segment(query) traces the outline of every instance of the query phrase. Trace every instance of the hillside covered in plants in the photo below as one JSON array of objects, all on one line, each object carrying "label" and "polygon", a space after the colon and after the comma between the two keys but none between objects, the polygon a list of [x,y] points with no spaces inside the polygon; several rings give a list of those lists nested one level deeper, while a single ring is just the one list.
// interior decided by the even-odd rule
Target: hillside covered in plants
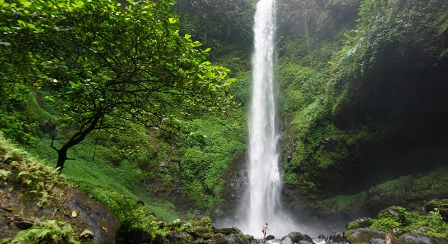
[{"label": "hillside covered in plants", "polygon": [[[253,51],[253,21],[257,0],[158,0],[154,1],[20,0],[0,0],[0,154],[1,212],[10,213],[27,206],[13,205],[9,197],[18,185],[42,207],[58,207],[46,202],[57,180],[41,179],[46,184],[27,181],[44,168],[56,177],[63,176],[64,187],[76,187],[107,208],[116,219],[116,243],[139,243],[144,241],[184,243],[207,241],[221,243],[248,243],[252,238],[234,229],[215,229],[211,223],[238,218],[237,209],[247,183],[246,163],[248,143],[247,121],[251,92],[251,55]],[[276,73],[278,86],[278,107],[282,133],[279,149],[281,155],[280,166],[283,185],[282,200],[290,215],[326,234],[335,231],[345,231],[344,239],[350,242],[368,242],[354,239],[360,228],[366,228],[370,239],[394,231],[397,236],[415,233],[447,239],[448,159],[448,107],[448,3],[444,0],[421,1],[397,0],[278,0],[277,5]],[[67,227],[66,222],[77,218],[66,214],[54,218],[55,222],[40,222],[49,216],[33,218],[27,215],[24,221],[34,228],[47,224],[65,238],[62,243],[92,241],[82,225]],[[6,156],[10,150],[32,155],[36,160],[22,160],[17,156]],[[21,163],[37,160],[37,173]],[[2,238],[13,244],[17,229]]]}]

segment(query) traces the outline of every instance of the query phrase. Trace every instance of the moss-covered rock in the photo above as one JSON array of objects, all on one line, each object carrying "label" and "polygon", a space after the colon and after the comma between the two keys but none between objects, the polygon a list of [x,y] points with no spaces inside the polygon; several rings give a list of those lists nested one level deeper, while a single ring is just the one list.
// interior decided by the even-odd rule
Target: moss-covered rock
[{"label": "moss-covered rock", "polygon": [[353,221],[351,221],[347,224],[347,228],[348,230],[362,228],[366,228],[370,227],[372,223],[372,219],[368,217],[362,217],[364,218],[359,218]]},{"label": "moss-covered rock", "polygon": [[[88,238],[83,234],[84,241],[88,243],[115,243],[115,236],[121,225],[114,215],[102,204],[96,201],[69,182],[54,169],[45,166],[8,142],[0,135],[0,193],[1,205],[0,212],[4,217],[0,223],[0,239],[11,238],[19,238],[18,242],[25,240],[38,230],[51,232],[51,238],[61,238],[71,233],[73,241],[79,240],[82,233],[88,231],[93,238]],[[36,231],[25,231],[18,234],[21,229],[30,229],[36,228]],[[39,236],[34,241],[39,242]]]},{"label": "moss-covered rock", "polygon": [[355,229],[349,230],[344,233],[344,237],[351,243],[361,242],[362,243],[372,243],[371,240],[374,239],[384,239],[387,233],[382,231],[375,230],[367,228],[358,228],[360,229]]}]

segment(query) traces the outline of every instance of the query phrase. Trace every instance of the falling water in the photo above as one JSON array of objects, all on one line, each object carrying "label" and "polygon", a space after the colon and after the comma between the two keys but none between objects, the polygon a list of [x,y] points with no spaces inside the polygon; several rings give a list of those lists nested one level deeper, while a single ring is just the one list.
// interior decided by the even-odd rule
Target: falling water
[{"label": "falling water", "polygon": [[257,238],[261,236],[261,229],[265,222],[269,223],[268,235],[270,234],[281,237],[293,231],[298,231],[292,220],[283,213],[280,201],[280,192],[282,187],[280,174],[278,165],[279,157],[277,149],[277,144],[279,137],[276,114],[276,100],[274,67],[275,63],[275,0],[260,0],[257,5],[254,29],[254,53],[252,59],[253,78],[251,107],[249,117],[249,155],[248,170],[250,183],[243,212],[245,216],[243,222],[240,227],[243,232],[253,235]]}]

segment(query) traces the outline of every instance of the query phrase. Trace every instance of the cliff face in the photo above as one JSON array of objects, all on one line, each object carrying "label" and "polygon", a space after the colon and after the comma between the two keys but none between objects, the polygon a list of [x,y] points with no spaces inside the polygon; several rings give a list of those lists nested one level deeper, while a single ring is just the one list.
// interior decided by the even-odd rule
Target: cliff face
[{"label": "cliff face", "polygon": [[[353,36],[346,34],[346,44],[338,54],[331,59],[330,68],[325,70],[326,74],[318,78],[303,78],[302,83],[312,79],[325,83],[314,87],[321,90],[311,99],[298,107],[296,115],[283,114],[286,119],[286,132],[283,142],[286,179],[285,195],[293,208],[311,209],[315,213],[335,213],[339,211],[323,204],[318,207],[314,204],[342,195],[368,194],[370,187],[407,175],[426,172],[441,166],[446,166],[448,161],[447,125],[448,119],[447,98],[448,86],[448,19],[447,15],[448,5],[445,1],[432,1],[428,3],[401,1],[365,1],[361,6],[359,13],[358,28],[350,32]],[[428,183],[426,191],[433,191],[435,183]],[[433,176],[432,182],[440,181],[441,174]],[[359,206],[359,211],[364,211],[372,205]],[[441,197],[446,197],[446,192],[439,192]],[[293,82],[285,82],[290,88]],[[352,205],[345,204],[345,208]]]}]

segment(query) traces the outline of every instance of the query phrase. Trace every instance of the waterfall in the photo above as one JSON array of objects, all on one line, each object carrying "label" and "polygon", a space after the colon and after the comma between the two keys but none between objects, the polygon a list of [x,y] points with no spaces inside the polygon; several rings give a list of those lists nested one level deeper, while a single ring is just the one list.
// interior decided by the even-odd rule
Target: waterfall
[{"label": "waterfall", "polygon": [[245,233],[250,234],[257,238],[262,237],[261,228],[265,223],[269,223],[268,235],[273,235],[280,238],[298,229],[287,215],[283,213],[280,198],[280,194],[282,187],[282,182],[278,166],[279,160],[277,145],[279,138],[278,124],[276,114],[277,110],[276,106],[277,100],[274,69],[275,61],[275,39],[276,35],[275,0],[260,0],[257,5],[254,28],[254,52],[252,58],[252,70],[253,76],[251,104],[249,118],[249,157],[248,164],[249,184],[246,196],[246,201],[243,205],[241,215],[243,219],[238,227]]}]

